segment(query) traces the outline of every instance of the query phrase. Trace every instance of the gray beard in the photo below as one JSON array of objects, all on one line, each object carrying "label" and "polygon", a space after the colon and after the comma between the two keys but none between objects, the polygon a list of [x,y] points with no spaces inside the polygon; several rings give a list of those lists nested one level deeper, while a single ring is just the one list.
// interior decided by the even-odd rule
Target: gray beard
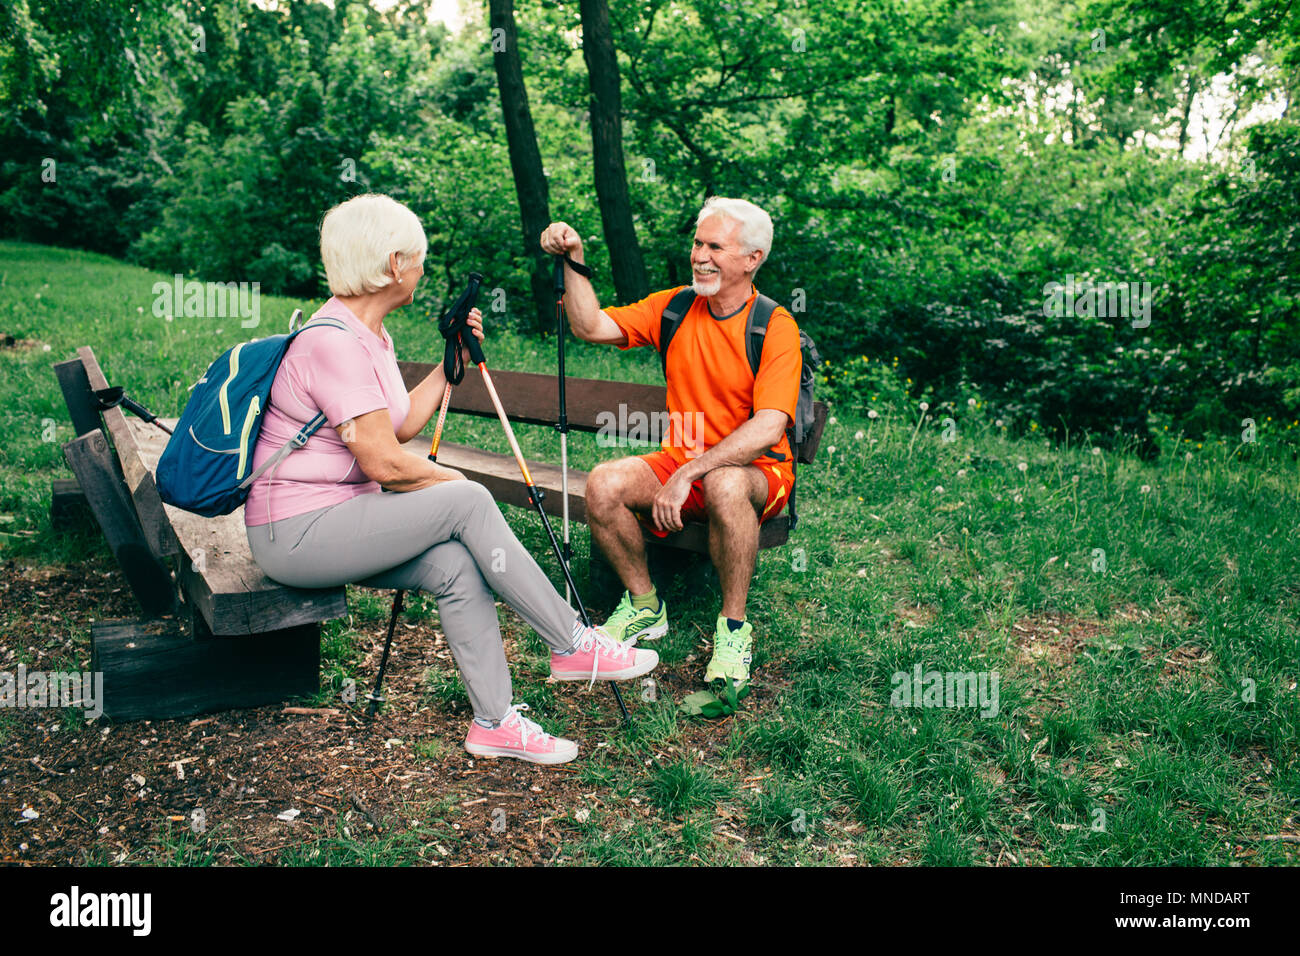
[{"label": "gray beard", "polygon": [[721,277],[717,276],[712,282],[707,283],[697,280],[693,281],[692,286],[693,291],[699,296],[707,298],[717,294],[720,290],[721,286]]}]

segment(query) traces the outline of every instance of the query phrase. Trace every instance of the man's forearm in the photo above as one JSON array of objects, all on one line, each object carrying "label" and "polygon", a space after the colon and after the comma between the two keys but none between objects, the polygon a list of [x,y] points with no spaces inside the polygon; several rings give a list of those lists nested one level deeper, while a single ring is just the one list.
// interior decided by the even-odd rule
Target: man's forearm
[{"label": "man's forearm", "polygon": [[[775,421],[767,416],[757,417],[750,419],[721,441],[697,457],[690,459],[675,473],[692,482],[699,480],[714,469],[730,465],[748,465],[779,442],[785,427],[772,439]],[[787,416],[781,414],[782,424]]]},{"label": "man's forearm", "polygon": [[566,262],[564,266],[565,272],[565,285],[564,304],[569,317],[571,329],[578,338],[588,342],[595,337],[599,329],[600,306],[590,280],[580,275]]}]

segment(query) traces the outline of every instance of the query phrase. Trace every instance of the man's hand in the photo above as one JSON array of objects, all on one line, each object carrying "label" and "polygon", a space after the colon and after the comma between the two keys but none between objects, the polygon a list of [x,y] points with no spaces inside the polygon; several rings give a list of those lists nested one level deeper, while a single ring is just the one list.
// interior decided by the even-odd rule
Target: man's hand
[{"label": "man's hand", "polygon": [[655,495],[652,502],[652,515],[656,528],[665,531],[680,531],[684,527],[681,516],[681,510],[690,494],[692,482],[681,475],[679,471],[674,473]]},{"label": "man's hand", "polygon": [[[576,336],[583,341],[599,344],[627,345],[627,338],[620,326],[600,309],[595,293],[588,278],[580,276],[569,263],[564,263],[565,285],[564,302],[569,316],[570,326]],[[575,263],[584,264],[581,239],[576,231],[566,223],[558,221],[549,225],[540,236],[540,247],[545,253],[553,255],[568,255]]]},{"label": "man's hand", "polygon": [[580,263],[584,262],[581,239],[575,230],[566,223],[562,222],[553,222],[542,232],[540,239],[540,246],[546,254],[561,255],[568,254],[571,258]]}]

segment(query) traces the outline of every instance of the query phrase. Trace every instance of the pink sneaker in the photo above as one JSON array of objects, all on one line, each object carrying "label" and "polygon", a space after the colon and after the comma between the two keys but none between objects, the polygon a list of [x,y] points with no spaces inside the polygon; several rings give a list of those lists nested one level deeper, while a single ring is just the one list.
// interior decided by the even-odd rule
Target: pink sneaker
[{"label": "pink sneaker", "polygon": [[466,750],[475,756],[490,757],[512,757],[541,764],[558,764],[573,760],[578,754],[577,744],[567,739],[553,736],[543,731],[541,727],[521,715],[521,711],[530,709],[526,703],[512,705],[507,715],[496,729],[488,729],[473,720],[464,745]]},{"label": "pink sneaker", "polygon": [[599,628],[587,628],[575,643],[576,651],[566,657],[551,653],[551,676],[557,680],[589,680],[589,687],[597,680],[623,680],[637,678],[653,670],[659,662],[657,651],[634,648],[635,640],[620,642],[614,640]]}]

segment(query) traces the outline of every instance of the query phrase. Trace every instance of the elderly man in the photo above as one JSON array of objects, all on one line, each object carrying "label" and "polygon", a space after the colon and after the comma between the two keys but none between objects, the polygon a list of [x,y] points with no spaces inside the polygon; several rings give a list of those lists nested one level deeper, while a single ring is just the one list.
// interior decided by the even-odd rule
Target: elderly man
[{"label": "elderly man", "polygon": [[[793,482],[792,452],[785,433],[796,411],[802,365],[799,330],[791,314],[758,294],[752,278],[770,254],[773,229],[769,215],[746,200],[712,197],[698,215],[691,256],[693,301],[682,287],[657,292],[632,305],[602,310],[586,276],[581,240],[575,230],[561,221],[549,225],[540,239],[544,252],[567,256],[565,301],[574,334],[585,341],[626,347],[653,346],[663,354],[670,427],[659,452],[602,463],[591,472],[585,489],[591,534],[628,590],[603,629],[615,640],[654,639],[668,633],[667,611],[649,576],[641,523],[662,537],[691,520],[708,522],[710,555],[719,575],[724,598],[704,682],[734,680],[738,689],[748,682],[753,643],[752,625],[746,620],[746,603],[757,554],[760,523],[778,514],[788,501]],[[749,359],[751,310],[768,316],[756,373]],[[661,339],[666,329],[673,329],[666,352]]]}]

